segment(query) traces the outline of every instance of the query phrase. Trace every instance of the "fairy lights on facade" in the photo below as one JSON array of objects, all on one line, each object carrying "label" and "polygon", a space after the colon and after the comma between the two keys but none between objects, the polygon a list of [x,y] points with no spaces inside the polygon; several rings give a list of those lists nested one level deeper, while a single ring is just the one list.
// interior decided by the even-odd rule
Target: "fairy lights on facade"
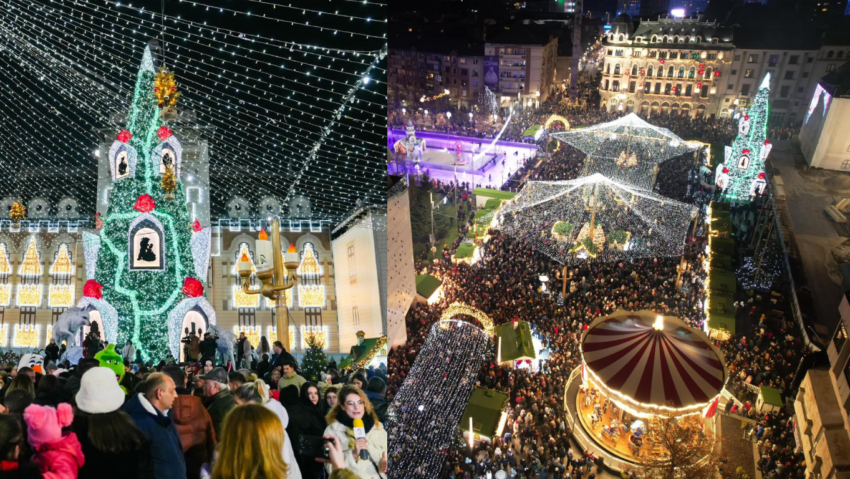
[{"label": "fairy lights on facade", "polygon": [[278,341],[277,331],[277,327],[275,326],[267,326],[267,338],[271,346],[272,345],[273,345],[275,341]]},{"label": "fairy lights on facade", "polygon": [[26,251],[19,270],[19,275],[24,277],[29,276],[39,276],[43,273],[40,261],[40,256],[37,248],[35,236],[31,236],[30,240]]},{"label": "fairy lights on facade", "polygon": [[71,262],[67,246],[66,244],[62,244],[58,253],[56,259],[50,269],[50,275],[70,275],[74,274],[75,270],[74,266]]},{"label": "fairy lights on facade", "polygon": [[9,261],[8,254],[6,250],[6,246],[4,243],[0,243],[0,275],[11,274],[12,270]]},{"label": "fairy lights on facade", "polygon": [[53,307],[74,307],[75,291],[74,285],[50,285],[48,296],[48,306]]},{"label": "fairy lights on facade", "polygon": [[250,343],[254,348],[258,347],[260,343],[260,338],[262,335],[260,326],[233,326],[233,331],[237,338],[243,332]]},{"label": "fairy lights on facade", "polygon": [[7,346],[8,340],[8,328],[7,324],[3,323],[5,324],[0,325],[0,346],[4,347]]},{"label": "fairy lights on facade", "polygon": [[297,274],[300,275],[314,274],[319,275],[323,274],[323,270],[321,266],[318,262],[313,249],[311,245],[307,244],[304,248],[304,256],[297,270]]},{"label": "fairy lights on facade", "polygon": [[324,286],[320,285],[306,285],[308,286],[299,285],[298,289],[299,291],[299,307],[318,307],[322,308],[325,307],[325,301]]},{"label": "fairy lights on facade", "polygon": [[473,307],[460,302],[454,302],[445,310],[441,316],[441,321],[455,319],[459,315],[465,315],[470,316],[478,320],[485,332],[491,338],[495,338],[494,326],[492,320],[483,312]]},{"label": "fairy lights on facade", "polygon": [[15,328],[13,343],[13,347],[28,347],[33,348],[38,347],[38,344],[40,325],[23,325],[17,324]]},{"label": "fairy lights on facade", "polygon": [[19,284],[17,287],[16,302],[17,306],[33,306],[37,307],[41,305],[42,301],[43,287],[39,284],[33,285]]},{"label": "fairy lights on facade", "polygon": [[308,336],[313,335],[322,346],[322,350],[327,350],[329,346],[329,334],[327,326],[304,326],[302,325],[300,329],[301,331],[301,348],[306,351],[308,348],[307,340]]}]

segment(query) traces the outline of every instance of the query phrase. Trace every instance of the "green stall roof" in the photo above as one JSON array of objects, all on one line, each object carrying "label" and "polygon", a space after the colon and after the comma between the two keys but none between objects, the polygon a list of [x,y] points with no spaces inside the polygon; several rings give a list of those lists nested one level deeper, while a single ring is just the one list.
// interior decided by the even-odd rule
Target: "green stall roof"
[{"label": "green stall roof", "polygon": [[455,258],[461,259],[466,258],[470,258],[473,256],[475,247],[472,243],[465,243],[460,245],[457,250],[455,254]]},{"label": "green stall roof", "polygon": [[517,329],[514,329],[512,322],[506,323],[496,327],[495,331],[497,338],[501,338],[501,359],[503,362],[512,361],[523,359],[528,359],[532,360],[536,359],[536,353],[533,346],[530,326],[528,322],[522,321],[518,321]]},{"label": "green stall roof", "polygon": [[415,280],[417,293],[427,299],[442,285],[442,282],[434,276],[427,274],[417,275]]},{"label": "green stall roof", "polygon": [[473,393],[467,406],[463,413],[458,426],[460,430],[469,431],[469,418],[472,417],[473,428],[473,432],[487,437],[492,439],[497,431],[502,412],[509,399],[508,395],[484,388],[476,388]]},{"label": "green stall roof", "polygon": [[734,297],[730,294],[724,293],[712,292],[709,299],[708,322],[709,328],[728,331],[733,337],[736,333],[736,323],[734,303]]},{"label": "green stall roof", "polygon": [[711,269],[709,272],[709,288],[711,292],[721,292],[730,294],[734,294],[737,290],[737,280],[735,274],[727,270]]},{"label": "green stall roof", "polygon": [[724,238],[712,237],[711,240],[711,249],[712,253],[719,253],[731,256],[735,255],[735,240],[730,238]]},{"label": "green stall roof", "polygon": [[500,199],[505,200],[509,200],[515,197],[517,193],[487,188],[479,188],[474,189],[472,193],[477,196]]},{"label": "green stall roof", "polygon": [[498,209],[501,206],[502,200],[495,198],[491,198],[486,201],[485,205],[485,209],[494,210]]},{"label": "green stall roof", "polygon": [[710,268],[731,271],[733,270],[732,261],[732,257],[728,255],[720,253],[712,253]]},{"label": "green stall roof", "polygon": [[759,396],[760,395],[765,403],[771,405],[782,408],[784,405],[780,391],[778,389],[766,386],[760,386]]},{"label": "green stall roof", "polygon": [[711,230],[717,232],[720,234],[731,234],[731,212],[712,209],[711,222]]}]

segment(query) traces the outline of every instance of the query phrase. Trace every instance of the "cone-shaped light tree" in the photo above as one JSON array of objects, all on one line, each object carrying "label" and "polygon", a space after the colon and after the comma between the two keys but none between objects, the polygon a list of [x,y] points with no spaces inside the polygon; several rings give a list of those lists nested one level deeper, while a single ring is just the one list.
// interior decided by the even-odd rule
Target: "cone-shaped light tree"
[{"label": "cone-shaped light tree", "polygon": [[[193,232],[182,183],[179,178],[182,149],[167,127],[162,125],[155,90],[155,70],[150,50],[146,48],[137,78],[126,130],[122,130],[109,152],[114,184],[109,197],[109,206],[100,235],[101,245],[97,254],[95,279],[102,287],[103,299],[117,310],[117,342],[122,345],[128,338],[143,351],[143,356],[156,361],[165,357],[169,349],[168,315],[186,296],[184,283],[198,284],[206,279],[196,275],[190,244]],[[162,187],[162,175],[171,168],[175,171],[173,200],[168,201]],[[197,286],[190,290],[193,297],[203,293]]]},{"label": "cone-shaped light tree", "polygon": [[739,132],[732,145],[731,150],[727,150],[727,157],[724,164],[718,166],[719,175],[728,175],[723,195],[728,201],[744,202],[749,200],[757,193],[763,192],[765,181],[764,174],[764,164],[772,146],[766,139],[767,122],[769,114],[768,101],[770,74],[766,74],[753,102],[746,114],[740,117],[738,127]]}]

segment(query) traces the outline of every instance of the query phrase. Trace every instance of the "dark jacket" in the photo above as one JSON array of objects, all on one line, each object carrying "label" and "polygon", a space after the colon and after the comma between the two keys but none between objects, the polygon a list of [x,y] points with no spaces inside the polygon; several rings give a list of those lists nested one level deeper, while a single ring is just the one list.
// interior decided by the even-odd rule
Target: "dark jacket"
[{"label": "dark jacket", "polygon": [[207,410],[203,405],[201,398],[192,396],[189,390],[177,387],[178,396],[169,412],[169,416],[174,422],[178,431],[184,454],[188,479],[199,479],[200,471],[204,463],[211,463],[216,441],[216,437],[212,420]]},{"label": "dark jacket", "polygon": [[386,422],[387,406],[388,408],[387,402],[385,398],[382,394],[370,391],[366,391],[366,395],[379,419],[382,424]]},{"label": "dark jacket", "polygon": [[132,479],[155,479],[150,442],[145,437],[143,447],[138,450],[128,450],[115,453],[104,452],[95,448],[88,438],[89,418],[82,416],[75,416],[71,428],[76,434],[82,447],[85,463],[79,470],[78,479],[98,479],[109,478]]},{"label": "dark jacket", "polygon": [[141,394],[135,394],[125,403],[122,409],[132,418],[134,422],[150,441],[156,479],[186,479],[186,469],[180,437],[173,421],[154,406]]},{"label": "dark jacket", "polygon": [[[299,439],[302,435],[317,436],[322,437],[327,425],[321,410],[321,399],[318,405],[313,405],[307,397],[307,391],[311,383],[307,383],[300,390],[300,396],[298,400],[291,400],[293,395],[281,393],[281,401],[286,409],[290,419],[286,429],[293,446],[299,468],[304,478],[313,478],[319,476],[324,465],[315,461],[315,458],[298,454]],[[291,389],[296,386],[287,386]]]},{"label": "dark jacket", "polygon": [[210,360],[214,361],[216,353],[217,347],[216,341],[213,339],[206,339],[200,342],[200,346],[202,357],[202,361]]},{"label": "dark jacket", "polygon": [[298,364],[295,360],[293,356],[284,349],[280,354],[276,354],[272,353],[271,358],[271,362],[270,371],[277,367],[281,367],[286,363],[290,363],[294,365]]},{"label": "dark jacket", "polygon": [[44,360],[45,364],[50,361],[54,361],[54,364],[58,363],[59,357],[59,346],[55,344],[48,344],[45,348],[45,355]]},{"label": "dark jacket", "polygon": [[216,437],[220,437],[223,420],[230,411],[236,407],[236,402],[229,390],[223,390],[214,396],[204,400],[204,404],[209,412],[215,431]]}]

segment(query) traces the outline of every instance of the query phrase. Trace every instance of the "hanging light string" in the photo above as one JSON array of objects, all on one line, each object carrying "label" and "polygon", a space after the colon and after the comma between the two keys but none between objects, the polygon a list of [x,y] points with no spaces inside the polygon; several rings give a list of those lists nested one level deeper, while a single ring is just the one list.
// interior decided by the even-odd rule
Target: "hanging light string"
[{"label": "hanging light string", "polygon": [[[379,151],[375,150],[375,153],[379,153]],[[204,85],[200,84],[198,85],[202,86]],[[257,108],[263,108],[261,107],[257,106],[259,107]],[[266,111],[267,111],[267,109],[263,109]],[[85,56],[85,53],[84,54]],[[128,61],[129,61],[129,60],[128,59]],[[187,64],[187,66],[188,66],[188,65]],[[213,114],[214,114],[214,113],[213,112]],[[309,122],[308,121],[308,123],[309,123]],[[353,137],[352,136],[352,138],[353,138]]]},{"label": "hanging light string", "polygon": [[[338,13],[338,11],[332,12],[316,10],[288,5],[264,2],[260,0],[246,0],[250,2],[266,5],[271,5],[274,9],[278,7],[289,9],[298,10],[305,12],[317,13],[320,16],[325,15],[343,17],[345,18],[363,20],[367,22],[375,22],[386,23],[386,20],[374,19],[370,17],[363,17],[352,15]],[[206,6],[208,11],[210,8],[217,9],[221,12],[225,10],[221,7],[214,7]],[[193,3],[193,5],[198,5],[207,6],[190,0],[186,0],[189,3]],[[256,14],[242,13],[256,17]],[[281,21],[289,21],[287,20],[278,20]],[[180,0],[182,4],[184,0]]]},{"label": "hanging light string", "polygon": [[[52,72],[49,70],[45,71],[39,71],[38,73],[48,78],[53,79]],[[113,112],[119,113],[122,112],[121,104],[116,102],[116,107]],[[379,164],[380,162],[371,159],[367,157],[363,160]],[[250,150],[254,150],[256,153],[261,154],[262,152],[251,147],[249,147]],[[75,72],[72,70],[68,70],[70,71],[69,75],[71,75]],[[307,146],[307,143],[302,143],[298,141],[303,146]],[[60,76],[59,79],[65,79],[65,76]],[[342,152],[345,153],[346,149],[341,149]],[[226,142],[229,140],[222,139]],[[243,148],[240,144],[239,148]]]},{"label": "hanging light string", "polygon": [[[362,76],[362,73],[345,72],[344,70],[333,69],[312,63],[295,60],[294,59],[271,55],[277,58],[288,61],[292,61],[302,65],[307,65],[314,68],[319,67],[327,71],[331,71],[341,73],[358,77]],[[189,52],[198,54],[206,57],[213,61],[220,61],[224,64],[229,63],[235,66],[238,65],[238,61],[229,61],[222,59],[216,58],[206,53],[187,47],[182,47],[173,43],[171,44],[177,48],[183,48]],[[284,65],[280,65],[276,63],[266,62],[254,59],[245,55],[237,54],[234,52],[230,52],[233,56],[253,61],[259,64],[264,64],[276,68],[282,68],[287,69]],[[331,83],[344,85],[348,87],[350,83],[336,81],[323,76],[312,73],[308,76],[312,76]],[[143,20],[138,22],[131,18],[127,23],[141,28],[148,28]],[[116,15],[116,23],[122,23],[128,16],[119,13],[110,15]],[[291,82],[300,83],[298,80],[294,80],[283,76],[270,74],[271,77],[279,78],[285,81]],[[93,27],[97,27],[94,23],[86,21],[84,17],[87,13],[80,13],[81,21]],[[61,15],[63,23],[67,21],[67,14],[63,12],[56,12]],[[255,68],[245,67],[247,71],[255,71],[264,74],[268,74]],[[191,41],[184,38],[182,40],[201,46],[206,46],[199,42]],[[223,45],[232,46],[223,41],[212,38],[212,40]],[[45,7],[39,8],[33,7],[40,11],[43,9],[47,9],[54,12],[56,9]],[[328,91],[334,94],[341,94],[335,91],[316,87],[323,91]],[[289,67],[288,71],[304,74],[304,73]],[[355,64],[365,66],[365,59],[360,62],[354,62]],[[75,4],[86,3],[90,3],[85,0],[78,0]],[[242,76],[255,81],[259,83],[259,80],[253,79],[243,73]],[[179,40],[176,35],[170,34],[166,34],[175,38],[175,40]],[[232,72],[238,79],[239,72]],[[103,14],[103,18],[108,18],[110,14]],[[376,105],[385,106],[385,101]],[[220,47],[219,51],[226,53],[224,49]],[[387,95],[379,94],[380,97],[386,98]],[[76,11],[75,7],[67,7],[70,9]],[[24,6],[23,9],[29,9],[29,6]],[[372,104],[366,100],[359,100],[361,101]],[[88,14],[93,20],[94,15]],[[245,83],[240,82],[240,84],[247,86]],[[73,12],[69,15],[73,18]],[[374,80],[379,83],[383,83],[378,80]],[[208,45],[205,45],[210,48],[214,48]],[[237,45],[235,48],[242,48]],[[248,49],[254,53],[256,51]],[[127,27],[121,27],[123,30]],[[336,59],[331,59],[332,62]],[[135,34],[137,32],[133,30]],[[90,28],[89,30],[93,32]],[[206,37],[201,37],[205,39]],[[82,7],[89,8],[84,6]]]},{"label": "hanging light string", "polygon": [[[324,142],[322,137],[316,143],[309,158],[305,161],[300,170],[297,177],[288,190],[284,203],[288,203],[294,193],[294,188],[299,185],[304,172],[306,171],[310,163],[316,156],[317,152]],[[329,125],[324,128],[327,133],[334,127],[336,121],[341,117],[342,110],[346,107],[342,106],[335,117],[330,121]],[[347,100],[349,101],[353,98],[355,93],[359,90],[364,81],[362,78],[350,91]],[[385,58],[387,49],[386,43],[380,55],[376,56],[373,66]],[[364,77],[367,78],[371,70],[371,64]]]},{"label": "hanging light string", "polygon": [[[318,25],[312,25],[308,22],[298,22],[260,15],[253,15],[249,12],[243,12],[227,8],[211,6],[206,4],[191,1],[194,5],[198,5],[231,12],[235,15],[241,14],[247,17],[254,18],[260,18],[273,21],[287,23],[294,26],[295,25],[317,29],[321,31],[333,31],[333,34],[341,33],[348,34],[352,37],[356,36],[365,38],[386,39],[386,33],[380,36],[362,33],[346,30],[337,29],[330,27],[325,27]],[[120,2],[113,2],[105,0],[108,3],[112,3],[119,7],[124,7],[143,12],[144,8],[134,7],[131,5],[125,5]]]}]

